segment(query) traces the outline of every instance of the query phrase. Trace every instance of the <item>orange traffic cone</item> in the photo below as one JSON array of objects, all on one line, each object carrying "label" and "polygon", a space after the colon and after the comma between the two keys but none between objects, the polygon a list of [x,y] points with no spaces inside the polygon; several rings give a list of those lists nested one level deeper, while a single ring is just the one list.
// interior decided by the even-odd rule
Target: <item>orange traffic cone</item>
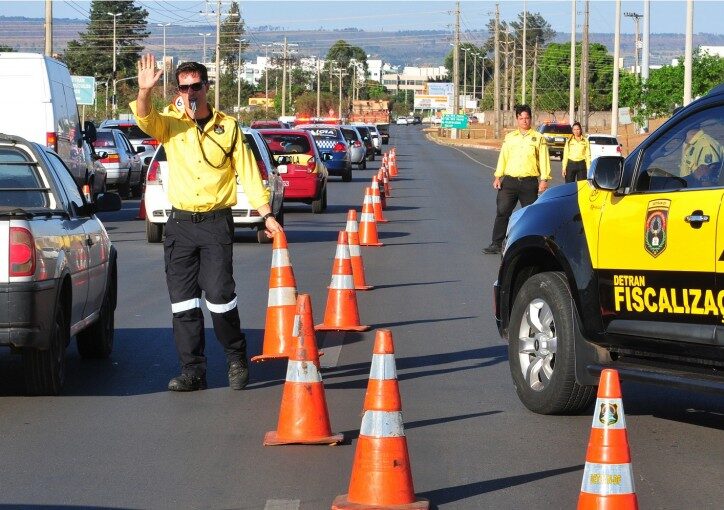
[{"label": "orange traffic cone", "polygon": [[387,168],[381,168],[382,172],[382,177],[383,189],[386,197],[391,197],[391,192],[392,188],[389,181],[390,181],[388,172]]},{"label": "orange traffic cone", "polygon": [[391,177],[395,177],[398,176],[398,169],[396,161],[396,152],[394,148],[391,151],[389,162],[389,173]]},{"label": "orange traffic cone", "polygon": [[386,201],[386,195],[383,187],[382,186],[382,178],[383,170],[380,168],[376,176],[373,176],[371,185],[373,192],[377,188],[380,199],[381,209],[383,210],[387,208]]},{"label": "orange traffic cone", "polygon": [[359,231],[360,243],[361,246],[370,246],[379,247],[384,245],[378,240],[378,235],[374,211],[371,201],[368,197],[371,193],[371,188],[367,187],[365,190],[365,198],[363,204],[362,213],[360,217]]},{"label": "orange traffic cone", "polygon": [[[370,201],[372,202],[375,219],[376,223],[386,223],[390,221],[384,217],[382,208],[379,188],[377,185],[376,177],[373,177],[373,186],[370,188],[371,192],[370,197]],[[365,196],[365,200],[367,200],[367,196]]]},{"label": "orange traffic cone", "polygon": [[[343,442],[343,434],[332,434],[330,424],[323,383],[318,367],[317,349],[313,333],[311,303],[309,295],[303,294],[297,298],[301,333],[298,339],[298,346],[290,356],[282,398],[277,429],[266,433],[263,445],[302,444],[335,444]],[[303,339],[305,332],[307,337],[312,339],[311,345],[306,346]]]},{"label": "orange traffic cone", "polygon": [[315,326],[315,330],[322,331],[369,331],[370,326],[360,324],[359,314],[358,310],[348,243],[348,237],[346,231],[339,232],[336,254],[332,269],[332,277],[328,295],[327,305],[323,323]]},{"label": "orange traffic cone", "polygon": [[377,330],[360,432],[354,458],[348,493],[337,497],[332,504],[332,510],[383,509],[429,509],[429,501],[415,497],[401,410],[401,402],[397,381],[392,334],[388,329]]},{"label": "orange traffic cone", "polygon": [[389,153],[385,152],[382,159],[381,167],[386,168],[387,168],[388,164],[388,154]]},{"label": "orange traffic cone", "polygon": [[628,510],[639,509],[635,492],[630,453],[618,374],[617,370],[605,369],[601,374],[591,433],[587,450],[586,460],[577,510]]},{"label": "orange traffic cone", "polygon": [[373,289],[374,287],[366,284],[364,265],[361,253],[359,241],[357,217],[357,213],[355,209],[349,209],[347,219],[345,231],[347,232],[349,251],[355,289],[363,291]]},{"label": "orange traffic cone", "polygon": [[273,239],[272,257],[269,284],[268,302],[262,353],[251,358],[254,363],[271,359],[288,357],[295,345],[293,331],[297,294],[295,278],[289,257],[287,241],[284,232],[278,232]]},{"label": "orange traffic cone", "polygon": [[145,220],[146,218],[145,201],[145,194],[146,193],[142,194],[140,202],[139,209],[136,219],[141,220]]}]

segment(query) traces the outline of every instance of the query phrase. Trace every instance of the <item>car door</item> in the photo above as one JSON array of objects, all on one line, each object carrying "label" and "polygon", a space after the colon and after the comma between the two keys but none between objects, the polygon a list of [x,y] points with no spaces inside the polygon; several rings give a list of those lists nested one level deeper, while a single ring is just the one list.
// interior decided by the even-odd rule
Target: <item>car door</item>
[{"label": "car door", "polygon": [[138,185],[141,181],[141,161],[138,154],[126,136],[126,135],[121,132],[119,136],[125,151],[128,156],[129,162],[129,170],[131,173],[131,177],[130,181],[133,186]]},{"label": "car door", "polygon": [[713,341],[724,318],[724,295],[720,297],[717,291],[717,272],[724,269],[724,246],[716,237],[722,221],[720,214],[724,192],[719,177],[699,184],[681,169],[684,140],[691,129],[701,129],[708,121],[724,118],[724,107],[702,109],[686,118],[645,145],[636,156],[631,192],[622,196],[609,194],[601,205],[597,247],[599,287],[604,316],[609,322],[608,331],[625,339],[648,337],[667,341],[660,346],[663,351],[681,352],[680,343],[705,345]]}]

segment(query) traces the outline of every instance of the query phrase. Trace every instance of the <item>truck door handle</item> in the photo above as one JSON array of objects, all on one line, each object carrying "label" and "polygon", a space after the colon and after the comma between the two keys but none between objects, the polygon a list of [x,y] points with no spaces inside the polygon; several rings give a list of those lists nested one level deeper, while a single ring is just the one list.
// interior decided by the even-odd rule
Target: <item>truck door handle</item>
[{"label": "truck door handle", "polygon": [[710,216],[704,214],[700,211],[694,211],[693,214],[685,217],[685,221],[688,223],[698,223],[709,222]]}]

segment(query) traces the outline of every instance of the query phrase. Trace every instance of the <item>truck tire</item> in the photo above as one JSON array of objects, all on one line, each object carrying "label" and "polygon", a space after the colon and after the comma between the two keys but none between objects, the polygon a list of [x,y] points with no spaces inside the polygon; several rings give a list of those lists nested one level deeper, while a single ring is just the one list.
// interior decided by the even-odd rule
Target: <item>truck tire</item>
[{"label": "truck tire", "polygon": [[109,357],[113,349],[114,337],[114,309],[112,296],[115,291],[115,286],[114,277],[112,276],[105,293],[98,320],[76,335],[77,342],[77,346],[80,356],[85,359],[105,359]]},{"label": "truck tire", "polygon": [[575,325],[576,317],[570,289],[563,273],[559,272],[545,272],[534,275],[523,284],[516,298],[511,311],[508,333],[509,364],[516,391],[522,403],[531,411],[542,414],[562,414],[578,412],[588,407],[595,396],[596,386],[580,386],[575,379]]},{"label": "truck tire", "polygon": [[63,297],[61,296],[55,306],[54,316],[50,341],[50,348],[45,350],[30,348],[22,348],[22,360],[27,394],[32,395],[58,395],[63,387],[66,371],[66,350],[70,335],[69,324],[62,305]]},{"label": "truck tire", "polygon": [[146,217],[146,227],[147,241],[150,243],[158,243],[162,242],[163,237],[164,225],[163,223],[156,223],[150,222]]}]

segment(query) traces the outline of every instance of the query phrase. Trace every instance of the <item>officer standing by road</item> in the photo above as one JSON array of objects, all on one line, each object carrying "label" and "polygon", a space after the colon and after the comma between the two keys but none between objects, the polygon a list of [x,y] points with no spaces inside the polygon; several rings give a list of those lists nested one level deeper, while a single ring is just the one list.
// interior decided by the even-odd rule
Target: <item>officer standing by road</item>
[{"label": "officer standing by road", "polygon": [[576,121],[572,126],[573,136],[566,140],[562,160],[562,175],[567,183],[583,180],[587,179],[587,171],[591,163],[591,157],[589,141],[583,137],[582,128],[580,123]]},{"label": "officer standing by road", "polygon": [[544,137],[531,128],[531,108],[527,105],[517,105],[515,111],[518,129],[507,134],[502,145],[497,166],[494,173],[493,188],[498,190],[496,201],[497,210],[493,230],[491,244],[482,251],[486,254],[500,254],[510,216],[518,202],[524,207],[534,202],[539,194],[547,189],[551,175],[548,149]]},{"label": "officer standing by road", "polygon": [[168,195],[173,208],[165,229],[164,252],[167,284],[171,300],[174,337],[182,368],[180,375],[171,379],[167,387],[173,391],[192,391],[206,388],[206,368],[204,322],[201,306],[201,293],[204,292],[217,338],[223,346],[227,359],[229,385],[233,389],[242,390],[249,380],[245,335],[241,332],[233,272],[233,255],[234,225],[230,207],[236,203],[238,178],[251,204],[264,219],[267,236],[283,230],[270,211],[268,190],[264,186],[253,155],[235,119],[213,109],[206,101],[209,85],[206,66],[195,62],[182,63],[175,72],[181,101],[171,104],[161,114],[151,107],[152,90],[163,73],[157,70],[154,55],[144,55],[138,63],[138,97],[130,105],[140,128],[164,144],[170,171]]}]

